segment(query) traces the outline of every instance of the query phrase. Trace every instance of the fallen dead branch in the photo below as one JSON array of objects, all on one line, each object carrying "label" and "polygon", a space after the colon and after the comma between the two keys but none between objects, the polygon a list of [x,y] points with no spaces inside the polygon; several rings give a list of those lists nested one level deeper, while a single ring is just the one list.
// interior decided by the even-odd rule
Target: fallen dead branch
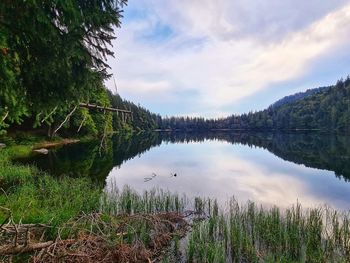
[{"label": "fallen dead branch", "polygon": [[47,241],[49,242],[36,243],[24,245],[16,245],[18,246],[8,245],[0,246],[0,255],[7,255],[31,252],[35,250],[43,249],[44,248],[48,247],[54,243],[53,241]]},{"label": "fallen dead branch", "polygon": [[14,255],[24,253],[33,253],[29,262],[41,263],[66,262],[70,263],[81,262],[152,262],[159,257],[162,251],[169,246],[174,236],[184,236],[189,226],[183,216],[177,213],[170,213],[124,215],[113,217],[98,213],[88,214],[84,214],[67,222],[63,227],[57,229],[57,236],[56,240],[48,240],[44,241],[42,238],[44,231],[50,226],[33,224],[23,225],[6,224],[0,230],[3,237],[5,233],[9,236],[7,239],[8,243],[0,247],[0,255]]}]

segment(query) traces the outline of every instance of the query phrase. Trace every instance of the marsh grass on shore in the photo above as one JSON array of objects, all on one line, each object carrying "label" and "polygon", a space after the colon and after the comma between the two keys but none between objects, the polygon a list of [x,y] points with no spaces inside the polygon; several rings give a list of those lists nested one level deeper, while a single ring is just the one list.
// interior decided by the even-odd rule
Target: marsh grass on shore
[{"label": "marsh grass on shore", "polygon": [[145,191],[141,194],[126,185],[121,191],[115,184],[112,184],[110,189],[106,189],[105,194],[101,198],[101,211],[114,215],[144,213],[152,214],[162,212],[173,212],[182,213],[189,204],[188,198],[184,195],[180,195],[166,190],[155,188],[149,191]]},{"label": "marsh grass on shore", "polygon": [[217,212],[212,210],[207,219],[194,224],[190,234],[186,253],[188,262],[307,262],[350,262],[350,217],[348,212],[339,212],[327,207],[308,209],[302,209],[301,205],[297,204],[288,209],[282,210],[276,207],[266,208],[250,202],[242,206],[233,198],[229,203],[228,208],[224,211]]},{"label": "marsh grass on shore", "polygon": [[[176,262],[201,262],[215,263],[220,262],[350,262],[350,214],[346,212],[341,212],[325,206],[314,208],[305,208],[299,203],[286,209],[260,206],[252,202],[241,205],[233,198],[224,207],[220,206],[216,200],[198,197],[190,198],[159,189],[154,189],[140,194],[126,186],[121,192],[117,187],[112,187],[102,203],[102,212],[118,215],[123,214],[136,214],[140,213],[153,214],[172,211],[179,213],[186,217],[189,208],[193,208],[191,217],[186,219],[191,227],[185,239],[185,245],[181,251],[179,239],[173,238],[169,256],[163,258],[163,262],[174,262],[174,254],[182,253],[183,257],[177,257]],[[148,234],[148,228],[143,232]]]}]

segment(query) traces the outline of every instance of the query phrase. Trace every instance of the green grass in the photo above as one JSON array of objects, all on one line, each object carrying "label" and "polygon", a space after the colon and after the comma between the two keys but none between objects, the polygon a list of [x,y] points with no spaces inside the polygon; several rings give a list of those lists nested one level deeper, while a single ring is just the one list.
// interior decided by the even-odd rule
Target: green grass
[{"label": "green grass", "polygon": [[89,179],[83,178],[54,178],[49,175],[42,172],[33,166],[13,164],[10,159],[26,155],[31,152],[31,145],[22,146],[13,146],[0,150],[0,224],[8,219],[10,210],[15,222],[30,223],[50,223],[54,225],[58,225],[75,216],[82,212],[90,212],[98,209],[99,205],[99,201],[102,189],[93,185]]},{"label": "green grass", "polygon": [[11,146],[13,147],[8,147],[4,149],[0,149],[0,186],[1,194],[4,194],[4,192],[13,191],[13,189],[32,179],[33,175],[37,174],[38,170],[34,167],[20,165],[16,165],[11,162],[11,159],[28,155],[31,151],[31,146]]}]

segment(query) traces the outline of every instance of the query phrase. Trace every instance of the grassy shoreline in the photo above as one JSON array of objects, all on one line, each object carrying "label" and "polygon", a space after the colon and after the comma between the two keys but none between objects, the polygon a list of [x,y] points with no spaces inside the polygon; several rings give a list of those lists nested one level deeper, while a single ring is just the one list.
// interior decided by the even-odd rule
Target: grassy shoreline
[{"label": "grassy shoreline", "polygon": [[[3,261],[16,261],[56,262],[57,258],[63,257],[71,262],[81,262],[81,254],[100,262],[104,257],[107,262],[144,262],[150,260],[156,262],[318,262],[350,262],[350,214],[324,207],[311,209],[302,209],[300,204],[282,210],[277,207],[265,208],[250,202],[242,206],[232,199],[225,208],[220,207],[215,200],[199,198],[190,199],[185,196],[158,189],[141,194],[127,187],[123,189],[113,188],[108,195],[103,191],[103,186],[94,184],[89,178],[52,177],[33,166],[15,164],[11,162],[11,158],[28,155],[39,141],[36,139],[20,145],[11,145],[0,150],[0,254],[6,249],[11,252],[17,246],[23,246],[21,252],[28,248],[26,237],[21,231],[28,232],[28,226],[35,227],[30,229],[33,244],[53,243],[47,247],[14,256],[4,255],[0,256]],[[38,224],[45,225],[38,230]]]}]

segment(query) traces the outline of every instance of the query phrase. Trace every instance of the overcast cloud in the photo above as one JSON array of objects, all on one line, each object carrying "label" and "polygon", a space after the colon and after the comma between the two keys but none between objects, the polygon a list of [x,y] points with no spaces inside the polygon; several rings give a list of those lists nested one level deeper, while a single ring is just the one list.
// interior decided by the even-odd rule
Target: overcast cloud
[{"label": "overcast cloud", "polygon": [[[333,83],[345,74],[349,74],[350,56],[348,49],[350,42],[350,2],[338,0],[327,1],[313,0],[306,1],[294,0],[176,0],[131,0],[125,10],[122,28],[117,31],[118,38],[113,45],[117,57],[108,61],[117,83],[119,93],[124,97],[163,115],[201,115],[207,117],[218,117],[230,114],[262,109],[281,96],[303,90]],[[108,81],[107,86],[113,90],[113,81]]]}]

